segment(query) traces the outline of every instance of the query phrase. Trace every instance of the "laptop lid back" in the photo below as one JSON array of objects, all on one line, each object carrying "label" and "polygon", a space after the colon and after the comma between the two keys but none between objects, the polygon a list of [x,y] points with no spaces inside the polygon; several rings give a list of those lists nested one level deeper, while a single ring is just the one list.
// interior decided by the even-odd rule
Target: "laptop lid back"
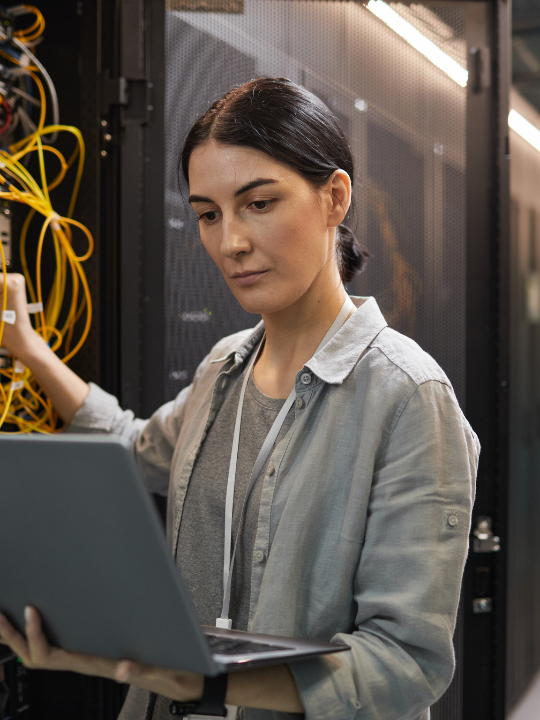
[{"label": "laptop lid back", "polygon": [[0,437],[0,608],[22,631],[24,606],[33,605],[42,613],[46,633],[52,643],[69,650],[214,675],[217,669],[198,623],[198,619],[167,547],[160,522],[143,485],[133,457],[126,444],[107,436],[52,436]]}]

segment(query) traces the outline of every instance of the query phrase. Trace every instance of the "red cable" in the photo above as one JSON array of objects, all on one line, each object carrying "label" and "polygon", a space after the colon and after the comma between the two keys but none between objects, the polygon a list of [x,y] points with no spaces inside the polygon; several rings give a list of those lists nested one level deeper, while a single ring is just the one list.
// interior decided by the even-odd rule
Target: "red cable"
[{"label": "red cable", "polygon": [[12,120],[12,113],[5,110],[5,106],[4,105],[5,119],[4,126],[0,127],[0,135],[4,134],[9,128],[11,126]]}]

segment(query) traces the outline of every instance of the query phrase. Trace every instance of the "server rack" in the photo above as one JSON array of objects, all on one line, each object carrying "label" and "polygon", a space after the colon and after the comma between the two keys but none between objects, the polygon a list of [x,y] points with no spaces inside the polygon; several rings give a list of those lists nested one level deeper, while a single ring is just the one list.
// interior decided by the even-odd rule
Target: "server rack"
[{"label": "server rack", "polygon": [[[432,712],[440,720],[503,718],[505,714],[506,550],[506,503],[508,455],[508,170],[507,127],[509,4],[503,0],[424,3],[434,24],[438,18],[459,38],[470,80],[462,94],[454,88],[456,128],[447,127],[444,142],[432,137],[414,103],[414,93],[422,93],[419,80],[433,71],[424,67],[398,98],[407,106],[407,118],[378,98],[368,82],[358,94],[352,73],[362,56],[338,57],[345,44],[334,42],[326,57],[316,57],[313,43],[298,30],[299,19],[312,15],[308,28],[320,25],[329,34],[337,12],[367,13],[362,3],[324,0],[204,0],[114,0],[45,0],[39,5],[49,21],[42,57],[59,86],[64,119],[82,128],[89,156],[78,217],[91,229],[98,243],[88,271],[96,312],[92,335],[74,368],[86,379],[98,382],[138,415],[146,416],[190,382],[196,365],[218,338],[255,321],[225,298],[222,281],[201,252],[194,228],[176,184],[175,159],[184,129],[213,99],[233,84],[260,74],[286,74],[320,95],[341,118],[360,163],[358,186],[370,189],[359,196],[358,230],[375,256],[372,267],[350,290],[375,294],[397,328],[418,339],[449,373],[461,403],[483,445],[473,528],[486,516],[502,548],[497,552],[470,552],[456,636],[457,672],[451,687]],[[104,681],[34,672],[29,674],[32,718],[116,718],[123,692]],[[382,237],[380,207],[395,224],[407,197],[397,198],[390,178],[396,173],[412,176],[422,200],[404,225],[421,221],[416,236],[396,230],[401,265],[390,267],[385,252],[393,237]],[[256,12],[271,32],[280,11],[290,13],[288,33],[264,46],[241,24]],[[417,304],[403,308],[387,290],[397,277],[408,283]],[[325,71],[324,62],[343,69],[337,79]],[[411,54],[396,36],[396,52]],[[428,93],[421,102],[436,116]],[[451,288],[446,299],[438,292],[442,286]],[[379,40],[388,30],[375,24]],[[376,59],[369,67],[379,81]],[[446,237],[457,240],[453,248],[444,243]],[[336,37],[345,30],[336,20]],[[387,166],[382,155],[390,147]]]}]

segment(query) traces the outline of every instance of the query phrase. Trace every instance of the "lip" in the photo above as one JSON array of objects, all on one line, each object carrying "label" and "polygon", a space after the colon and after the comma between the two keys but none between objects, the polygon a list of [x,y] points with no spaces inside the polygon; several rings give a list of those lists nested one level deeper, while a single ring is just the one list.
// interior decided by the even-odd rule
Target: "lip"
[{"label": "lip", "polygon": [[244,286],[252,284],[256,282],[260,278],[268,272],[267,270],[265,271],[247,271],[240,273],[236,273],[231,276],[234,281],[240,286]]}]

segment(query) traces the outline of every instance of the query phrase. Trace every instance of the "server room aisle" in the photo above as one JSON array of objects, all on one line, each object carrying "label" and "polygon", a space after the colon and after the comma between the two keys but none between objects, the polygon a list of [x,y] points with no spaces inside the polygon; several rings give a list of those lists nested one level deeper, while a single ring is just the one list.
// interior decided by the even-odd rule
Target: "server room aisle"
[{"label": "server room aisle", "polygon": [[538,672],[530,687],[516,707],[509,716],[508,720],[540,720],[540,672]]}]

